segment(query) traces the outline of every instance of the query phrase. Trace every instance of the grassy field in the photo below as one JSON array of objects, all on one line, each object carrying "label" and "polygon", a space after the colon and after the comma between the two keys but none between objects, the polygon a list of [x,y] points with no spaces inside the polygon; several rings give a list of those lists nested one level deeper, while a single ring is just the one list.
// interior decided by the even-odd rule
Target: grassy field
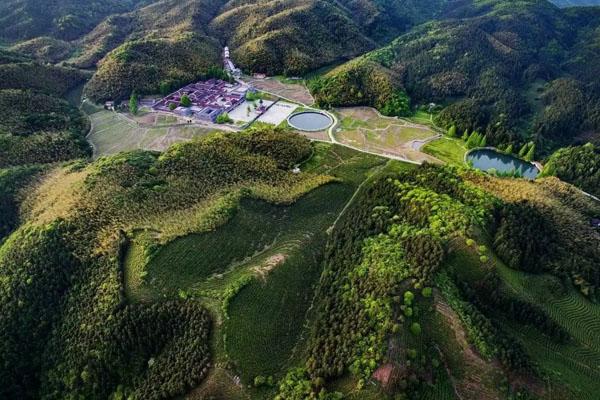
[{"label": "grassy field", "polygon": [[335,133],[335,137],[340,142],[358,148],[384,155],[390,155],[402,157],[414,161],[433,161],[430,157],[416,150],[413,146],[414,142],[422,141],[437,135],[432,129],[426,126],[409,122],[405,120],[380,116],[375,109],[366,107],[337,108],[336,113],[340,122]]},{"label": "grassy field", "polygon": [[433,114],[431,114],[427,112],[419,110],[420,111],[415,112],[412,116],[407,118],[409,121],[417,123],[432,126],[434,126],[433,119]]},{"label": "grassy field", "polygon": [[441,138],[428,143],[423,146],[422,151],[433,156],[438,159],[447,163],[451,164],[464,165],[464,155],[467,150],[463,142],[459,139],[454,139],[446,137]]},{"label": "grassy field", "polygon": [[92,129],[88,137],[93,146],[95,157],[136,149],[163,150],[172,144],[178,142],[190,140],[195,137],[205,135],[213,131],[213,129],[185,124],[174,126],[178,122],[175,116],[145,113],[141,112],[139,116],[133,118],[114,112],[102,110],[91,114]]}]

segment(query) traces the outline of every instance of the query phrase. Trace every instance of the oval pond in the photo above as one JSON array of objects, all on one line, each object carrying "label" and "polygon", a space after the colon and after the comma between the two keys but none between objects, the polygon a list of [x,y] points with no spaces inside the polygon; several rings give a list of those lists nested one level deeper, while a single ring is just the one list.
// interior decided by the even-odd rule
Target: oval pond
[{"label": "oval pond", "polygon": [[473,167],[485,171],[495,170],[500,173],[510,173],[517,171],[524,177],[530,179],[535,179],[540,172],[538,168],[534,165],[510,155],[504,154],[492,149],[477,149],[467,153],[466,160],[472,162]]},{"label": "oval pond", "polygon": [[329,127],[333,122],[332,118],[325,114],[320,112],[314,111],[306,111],[291,115],[288,119],[289,125],[296,129],[304,131],[320,131],[325,129]]}]

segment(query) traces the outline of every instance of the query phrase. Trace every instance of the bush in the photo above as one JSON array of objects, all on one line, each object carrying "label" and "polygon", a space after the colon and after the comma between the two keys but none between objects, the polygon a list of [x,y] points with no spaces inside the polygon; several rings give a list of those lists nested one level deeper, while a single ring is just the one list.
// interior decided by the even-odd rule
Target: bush
[{"label": "bush", "polygon": [[184,94],[181,98],[180,105],[183,107],[190,107],[192,104],[191,100],[188,96]]},{"label": "bush", "polygon": [[415,322],[411,324],[410,329],[410,330],[413,335],[417,336],[421,334],[422,329],[419,323]]},{"label": "bush", "polygon": [[229,116],[229,114],[225,112],[224,112],[217,116],[216,121],[219,125],[220,124],[232,123],[233,121]]}]

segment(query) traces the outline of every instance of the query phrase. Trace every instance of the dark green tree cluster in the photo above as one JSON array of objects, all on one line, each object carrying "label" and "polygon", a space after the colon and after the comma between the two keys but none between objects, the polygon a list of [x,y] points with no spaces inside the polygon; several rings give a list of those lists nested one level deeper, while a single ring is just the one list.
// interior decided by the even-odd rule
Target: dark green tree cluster
[{"label": "dark green tree cluster", "polygon": [[561,149],[554,153],[548,160],[545,166],[542,174],[546,176],[556,176],[562,180],[573,184],[581,189],[598,197],[600,196],[600,151],[597,147],[590,143],[582,146],[570,147]]},{"label": "dark green tree cluster", "polygon": [[504,262],[512,268],[530,272],[540,272],[548,268],[548,263],[556,256],[557,242],[557,234],[551,222],[539,210],[537,206],[527,201],[523,201],[515,203],[509,203],[503,206],[498,215],[497,229],[494,238],[494,249]]},{"label": "dark green tree cluster", "polygon": [[296,164],[308,158],[312,152],[312,147],[310,143],[300,136],[291,133],[283,129],[269,126],[264,126],[259,128],[252,128],[242,133],[236,137],[236,141],[237,145],[252,153],[260,154],[276,160],[279,168],[288,169],[292,167]]},{"label": "dark green tree cluster", "polygon": [[533,366],[530,359],[518,341],[503,330],[500,324],[495,323],[491,316],[487,316],[474,304],[470,300],[459,287],[454,276],[445,271],[436,276],[435,283],[442,293],[444,298],[452,308],[459,316],[468,335],[469,340],[483,357],[489,360],[496,358],[506,367],[518,372],[532,372]]},{"label": "dark green tree cluster", "polygon": [[[138,113],[139,109],[139,97],[136,91],[134,90],[131,95],[129,101],[129,110],[131,114],[135,115]],[[189,102],[189,97],[188,100]]]},{"label": "dark green tree cluster", "polygon": [[25,63],[13,63],[0,65],[0,89],[29,89],[51,95],[61,97],[85,81],[87,74],[77,69],[49,65],[38,63],[29,62]]},{"label": "dark green tree cluster", "polygon": [[134,89],[141,95],[158,93],[170,90],[176,85],[189,83],[193,81],[206,78],[216,71],[223,71],[215,68],[220,64],[220,46],[214,39],[195,33],[183,34],[172,40],[160,39],[152,39],[129,41],[114,50],[104,58],[97,71],[86,86],[85,92],[92,100],[100,102],[108,100],[122,100],[128,98]]},{"label": "dark green tree cluster", "polygon": [[382,114],[390,116],[407,116],[410,112],[410,100],[404,91],[400,89],[392,74],[376,63],[362,59],[358,59],[335,69],[323,77],[317,77],[309,82],[309,87],[315,98],[316,103],[322,107],[368,105],[377,108]]},{"label": "dark green tree cluster", "polygon": [[598,12],[587,13],[582,10],[561,11],[549,3],[530,2],[506,3],[491,1],[456,9],[452,15],[459,18],[426,23],[397,38],[388,46],[370,53],[365,57],[399,73],[399,82],[415,104],[439,103],[445,107],[436,117],[437,124],[445,128],[455,125],[460,132],[477,130],[487,137],[490,145],[521,144],[534,139],[540,152],[547,152],[549,148],[571,142],[578,133],[598,129],[600,120],[598,110],[600,95],[591,66],[598,62],[598,44],[592,39],[600,23]]},{"label": "dark green tree cluster", "polygon": [[19,191],[24,188],[42,171],[42,167],[38,166],[24,166],[5,169],[0,169],[0,242],[20,223],[19,206]]},{"label": "dark green tree cluster", "polygon": [[56,97],[27,90],[10,90],[0,90],[0,107],[8,111],[0,115],[0,168],[11,166],[39,163],[46,163],[88,156],[92,151],[85,138],[90,125],[83,113],[65,101]]},{"label": "dark green tree cluster", "polygon": [[591,219],[600,214],[600,208],[597,203],[577,190],[572,186],[552,177],[541,180],[534,183],[521,180],[507,180],[503,183],[489,176],[472,174],[468,177],[471,181],[502,198],[505,204],[499,207],[497,213],[497,222],[491,232],[494,236],[494,247],[500,256],[509,266],[536,273],[545,272],[571,283],[592,301],[597,300],[600,277],[600,271],[597,267],[597,261],[600,257],[600,233],[590,225]]},{"label": "dark green tree cluster", "polygon": [[[421,336],[423,329],[418,320],[417,304],[427,297],[417,297],[406,287],[423,288],[434,277],[444,259],[447,240],[490,217],[491,198],[481,191],[467,184],[451,169],[426,165],[414,170],[379,179],[364,190],[336,225],[327,247],[324,270],[317,293],[317,315],[309,344],[310,353],[306,365],[313,379],[337,377],[348,371],[362,379],[368,378],[382,361],[386,338],[402,329],[403,323],[410,335]],[[432,296],[429,290],[422,295]]]},{"label": "dark green tree cluster", "polygon": [[475,131],[473,131],[466,141],[466,146],[468,149],[472,149],[480,147],[485,147],[487,143],[486,136],[479,133]]},{"label": "dark green tree cluster", "polygon": [[497,273],[490,271],[487,275],[473,286],[464,282],[460,283],[461,291],[469,301],[480,309],[486,315],[491,319],[498,317],[498,312],[502,312],[506,317],[525,325],[529,325],[539,330],[552,338],[559,343],[567,343],[571,336],[545,312],[538,306],[520,299],[510,292]]},{"label": "dark green tree cluster", "polygon": [[[76,0],[64,0],[48,2],[39,2],[32,0],[7,0],[0,5],[0,36],[14,40],[49,35],[68,40],[76,39],[88,32],[106,16],[115,13],[122,13],[130,10],[143,1],[139,0],[110,0],[106,1],[90,0],[83,2]],[[14,13],[15,9],[19,11]]]}]

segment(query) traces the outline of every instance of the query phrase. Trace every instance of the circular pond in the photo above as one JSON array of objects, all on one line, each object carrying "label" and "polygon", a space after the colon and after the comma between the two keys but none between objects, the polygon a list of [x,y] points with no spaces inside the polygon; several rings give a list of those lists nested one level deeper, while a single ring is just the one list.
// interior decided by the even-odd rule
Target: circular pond
[{"label": "circular pond", "polygon": [[301,112],[291,115],[288,119],[289,125],[296,129],[304,131],[320,131],[325,129],[329,127],[333,122],[332,118],[325,114],[321,112],[315,111],[304,111],[306,112]]},{"label": "circular pond", "polygon": [[538,168],[533,164],[510,155],[502,153],[492,149],[476,149],[466,154],[466,160],[472,163],[473,167],[488,172],[496,172],[500,174],[512,174],[516,172],[518,175],[530,179],[535,179],[540,172]]}]

